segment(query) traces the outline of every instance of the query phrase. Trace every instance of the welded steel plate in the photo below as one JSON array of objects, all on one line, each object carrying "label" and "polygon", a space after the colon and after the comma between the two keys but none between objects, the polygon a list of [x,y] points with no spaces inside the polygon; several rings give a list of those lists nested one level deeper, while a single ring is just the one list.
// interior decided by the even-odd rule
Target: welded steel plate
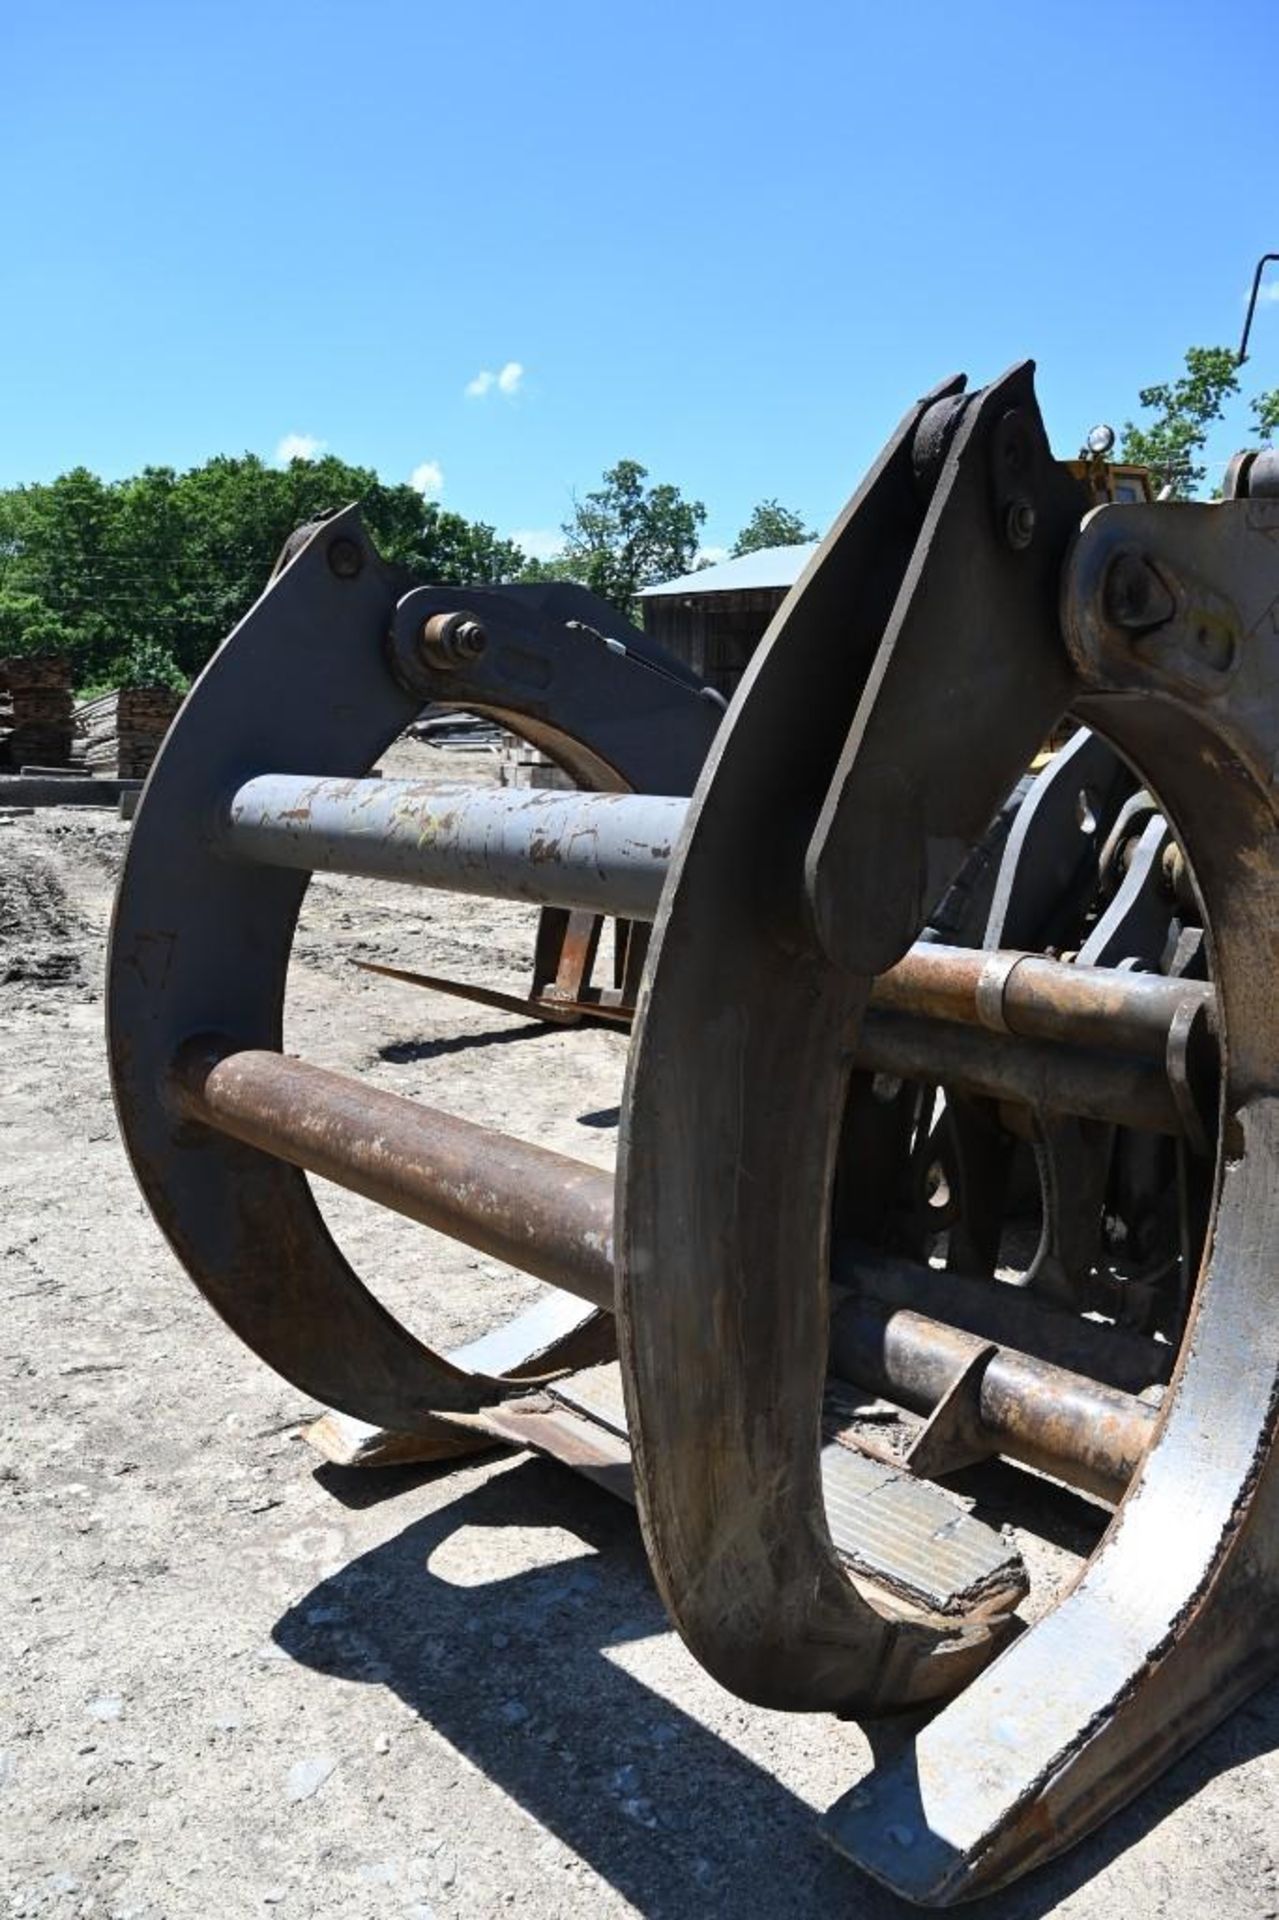
[{"label": "welded steel plate", "polygon": [[[987,1525],[973,1518],[959,1501],[944,1490],[834,1440],[822,1448],[821,1469],[827,1516],[836,1548],[846,1567],[933,1611],[946,1614],[967,1613],[987,1598],[1006,1605],[1027,1590],[1026,1572],[1016,1547]],[[616,1363],[584,1369],[551,1386],[549,1398],[624,1440],[627,1432],[619,1368]],[[554,1414],[542,1417],[553,1425]]]}]

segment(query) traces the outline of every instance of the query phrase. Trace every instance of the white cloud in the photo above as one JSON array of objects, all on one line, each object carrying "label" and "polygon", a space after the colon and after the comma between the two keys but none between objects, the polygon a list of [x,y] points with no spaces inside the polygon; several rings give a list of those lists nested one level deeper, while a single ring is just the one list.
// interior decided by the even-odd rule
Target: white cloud
[{"label": "white cloud", "polygon": [[483,369],[467,383],[464,392],[467,397],[483,398],[494,390],[508,398],[512,398],[520,391],[526,369],[521,363],[512,360],[507,362],[497,371]]},{"label": "white cloud", "polygon": [[443,469],[437,460],[427,460],[422,462],[413,469],[409,477],[409,484],[426,498],[435,497],[442,493],[444,485]]},{"label": "white cloud", "polygon": [[717,565],[727,560],[730,556],[730,550],[722,546],[709,546],[698,549],[694,565],[696,569]]},{"label": "white cloud", "polygon": [[284,435],[277,444],[274,457],[277,464],[286,465],[295,460],[312,461],[325,450],[327,442],[310,434],[292,432]]},{"label": "white cloud", "polygon": [[533,559],[547,561],[557,557],[563,549],[563,533],[556,529],[525,528],[513,530],[506,536],[528,556]]},{"label": "white cloud", "polygon": [[1259,303],[1279,304],[1279,277],[1263,284],[1259,293]]}]

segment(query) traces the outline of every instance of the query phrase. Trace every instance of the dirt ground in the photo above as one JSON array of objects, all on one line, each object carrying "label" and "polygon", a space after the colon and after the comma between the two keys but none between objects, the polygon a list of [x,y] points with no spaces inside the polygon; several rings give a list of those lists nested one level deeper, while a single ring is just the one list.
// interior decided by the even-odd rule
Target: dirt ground
[{"label": "dirt ground", "polygon": [[[321,1465],[300,1438],[315,1410],[240,1347],[191,1288],[140,1200],[115,1132],[102,1041],[102,964],[112,888],[128,830],[108,813],[54,810],[0,820],[0,1289],[3,1698],[0,1702],[0,1897],[5,1915],[159,1920],[275,1914],[286,1920],[422,1920],[430,1916],[836,1916],[896,1920],[908,1912],[819,1841],[814,1816],[870,1768],[871,1745],[857,1726],[749,1709],[711,1683],[668,1630],[629,1509],[561,1469],[524,1456],[488,1456],[459,1469],[354,1475]],[[306,1056],[603,1165],[610,1164],[625,1042],[615,1035],[551,1030],[373,978],[351,962],[372,957],[519,990],[528,976],[533,914],[497,905],[322,877],[309,892],[291,980],[289,1045]],[[1279,1687],[1270,1686],[1092,1842],[981,1910],[1000,1919],[1279,1915]],[[443,1346],[478,1333],[538,1292],[534,1282],[328,1188],[323,1206],[355,1266],[412,1325]],[[492,778],[492,759],[398,747],[397,764],[448,782]]]}]

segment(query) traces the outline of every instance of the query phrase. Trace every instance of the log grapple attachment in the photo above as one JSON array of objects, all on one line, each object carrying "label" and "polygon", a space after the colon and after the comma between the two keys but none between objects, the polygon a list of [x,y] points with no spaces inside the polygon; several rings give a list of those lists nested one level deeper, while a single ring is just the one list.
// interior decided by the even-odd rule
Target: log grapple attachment
[{"label": "log grapple attachment", "polygon": [[[579,589],[408,589],[379,561],[353,509],[295,535],[271,584],[199,680],[155,767],[137,816],[112,928],[108,1036],[120,1121],[143,1193],[194,1282],[251,1348],[308,1395],[447,1458],[499,1440],[541,1449],[635,1499],[655,1580],[684,1642],[723,1686],[769,1707],[864,1716],[928,1709],[914,1740],[829,1809],[833,1845],[911,1901],[942,1906],[995,1888],[1068,1846],[1133,1795],[1279,1666],[1279,997],[1279,476],[1271,454],[1236,463],[1222,502],[1105,504],[1049,450],[1027,363],[976,393],[950,381],[909,411],[780,610],[724,720],[693,678]],[[528,901],[544,912],[533,991],[512,1009],[632,1026],[615,1177],[284,1055],[284,976],[307,875],[322,869]],[[306,1174],[321,1174],[553,1284],[534,1310],[458,1354],[432,1352],[382,1307],[335,1245]],[[428,700],[491,714],[558,758],[586,792],[450,794],[366,775]],[[1025,1624],[1026,1572],[1016,1548],[936,1483],[997,1455],[1019,1464],[1024,1506],[1062,1480],[1100,1504],[1096,1550],[1055,1604]],[[898,1455],[876,1448],[848,1409],[873,1394],[916,1416]],[[590,984],[601,917],[621,923],[613,987]]]}]

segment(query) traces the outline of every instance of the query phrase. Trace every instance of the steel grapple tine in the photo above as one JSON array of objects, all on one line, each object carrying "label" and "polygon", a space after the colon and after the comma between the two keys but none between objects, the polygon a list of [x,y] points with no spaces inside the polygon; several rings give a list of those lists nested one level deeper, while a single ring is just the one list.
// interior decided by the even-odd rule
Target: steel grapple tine
[{"label": "steel grapple tine", "polygon": [[[416,587],[377,556],[354,507],[292,534],[263,593],[202,673],[159,755],[138,811],[115,905],[108,972],[108,1044],[117,1114],[141,1189],[194,1282],[247,1345],[303,1391],[366,1423],[427,1437],[437,1454],[474,1441],[457,1422],[527,1387],[530,1366],[547,1373],[611,1356],[611,1320],[584,1308],[562,1336],[522,1335],[447,1359],[421,1343],[378,1302],[337,1246],[307,1185],[305,1153],[291,1160],[192,1114],[192,1043],[206,1037],[199,1098],[251,1086],[243,1062],[258,1055],[257,1118],[287,1118],[310,1143],[349,1099],[280,1060],[285,976],[295,927],[326,803],[339,849],[345,828],[358,849],[380,844],[383,873],[403,865],[404,846],[376,809],[391,800],[409,837],[426,834],[420,794],[365,776],[429,701],[485,713],[540,747],[600,798],[651,806],[628,789],[687,794],[719,717],[700,680],[594,596],[572,585],[453,589]],[[550,852],[549,814],[578,796],[516,794],[513,814],[527,822],[533,866]],[[233,837],[237,794],[261,794],[256,826],[280,857],[238,858]],[[398,1114],[400,1142],[430,1140],[440,1174],[456,1127]],[[464,822],[436,828],[464,864],[497,858],[482,823],[468,843]],[[663,841],[650,816],[638,857],[621,859],[622,872],[651,878]],[[254,808],[244,800],[244,835],[254,827]],[[243,1056],[239,1070],[214,1066],[229,1055]]]},{"label": "steel grapple tine", "polygon": [[[629,1062],[619,1155],[618,1316],[639,1507],[651,1561],[673,1619],[693,1651],[725,1685],[769,1706],[871,1710],[949,1694],[990,1658],[1001,1638],[999,1623],[893,1619],[852,1587],[832,1548],[820,1486],[818,1416],[826,1357],[826,1240],[830,1182],[846,1066],[831,1038],[852,1028],[870,981],[834,971],[804,938],[802,850],[876,656],[925,518],[916,462],[921,427],[954,404],[954,388],[910,413],[772,625],[706,764],[663,895]],[[696,1034],[706,1070],[684,1071]]]},{"label": "steel grapple tine", "polygon": [[259,869],[246,876],[216,854],[210,802],[256,772],[282,762],[281,714],[292,712],[292,747],[337,772],[362,773],[412,718],[417,704],[379,667],[384,637],[396,602],[396,582],[375,555],[352,508],[295,539],[265,593],[205,669],[156,761],[135,820],[113,920],[108,987],[108,1040],[117,1113],[135,1172],[157,1218],[195,1282],[246,1344],[305,1391],[351,1413],[389,1424],[418,1425],[439,1409],[472,1410],[502,1391],[495,1383],[472,1380],[421,1345],[367,1292],[328,1232],[301,1172],[214,1135],[195,1142],[164,1093],[179,1046],[214,1023],[241,1046],[280,1048],[284,975],[305,881],[297,874]]},{"label": "steel grapple tine", "polygon": [[[379,1427],[430,1435],[440,1451],[467,1437],[440,1417],[467,1416],[526,1386],[528,1354],[516,1339],[499,1370],[446,1359],[421,1343],[378,1302],[335,1244],[299,1165],[185,1117],[172,1077],[182,1047],[211,1032],[222,1051],[280,1054],[286,966],[309,868],[238,862],[226,847],[226,812],[238,790],[268,775],[301,786],[318,767],[347,795],[431,698],[470,697],[516,731],[524,729],[585,774],[593,767],[620,789],[652,765],[655,739],[665,784],[690,783],[716,719],[694,678],[655,674],[652,646],[621,621],[615,647],[594,646],[588,686],[571,671],[585,646],[568,624],[599,604],[576,589],[467,593],[499,643],[481,659],[439,668],[411,650],[411,637],[457,596],[414,590],[378,558],[353,507],[292,536],[266,590],[202,673],[158,757],[137,814],[114,911],[108,974],[108,1044],[117,1114],[141,1189],[192,1279],[244,1342],[306,1394]],[[606,1355],[612,1342],[573,1330],[536,1355],[546,1371]],[[669,723],[645,730],[617,696],[618,677],[640,687],[647,713]],[[573,689],[547,727],[540,691],[558,680]],[[503,667],[517,652],[522,681]]]},{"label": "steel grapple tine", "polygon": [[[1074,678],[1052,622],[1055,559],[1017,552],[1002,573],[1029,629],[1003,648],[990,636],[999,698],[986,705],[981,790],[947,823],[955,750],[949,743],[930,785],[937,737],[902,737],[901,716],[936,648],[936,599],[947,597],[947,567],[971,568],[1007,524],[998,471],[994,534],[990,525],[992,447],[1018,407],[1018,483],[1026,500],[1047,492],[1059,558],[1071,521],[1038,424],[1026,369],[956,411],[953,396],[910,415],[783,609],[756,659],[699,784],[663,898],[628,1071],[619,1167],[619,1337],[630,1380],[629,1406],[646,1543],[675,1621],[695,1652],[726,1685],[770,1705],[874,1712],[950,1692],[996,1649],[989,1631],[884,1621],[844,1577],[831,1546],[816,1467],[818,1414],[826,1357],[827,1219],[848,1059],[831,1035],[855,1035],[875,974],[905,952],[953,867],[991,815],[1002,760],[1007,787],[1034,746],[1027,721],[1045,726],[1067,705]],[[977,608],[955,614],[965,661],[983,640]],[[696,1031],[705,1035],[702,1073],[682,1071]],[[945,549],[941,581],[927,568],[935,530]],[[940,443],[920,452],[942,407]]]}]

